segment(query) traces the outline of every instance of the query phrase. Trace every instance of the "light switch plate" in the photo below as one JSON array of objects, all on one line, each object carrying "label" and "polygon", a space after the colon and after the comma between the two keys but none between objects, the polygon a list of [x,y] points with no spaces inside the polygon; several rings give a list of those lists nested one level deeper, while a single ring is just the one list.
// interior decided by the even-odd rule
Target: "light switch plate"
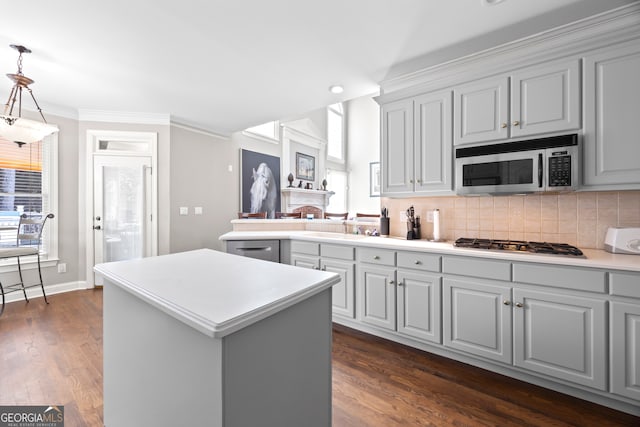
[{"label": "light switch plate", "polygon": [[180,207],[179,209],[180,215],[188,215],[188,207]]},{"label": "light switch plate", "polygon": [[201,207],[194,207],[194,214],[197,215],[202,215],[203,213],[203,208]]}]

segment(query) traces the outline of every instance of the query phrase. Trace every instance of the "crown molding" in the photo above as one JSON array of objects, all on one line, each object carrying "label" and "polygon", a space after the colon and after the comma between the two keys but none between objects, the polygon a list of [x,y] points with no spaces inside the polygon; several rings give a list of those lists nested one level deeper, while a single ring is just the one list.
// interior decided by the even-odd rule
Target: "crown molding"
[{"label": "crown molding", "polygon": [[483,78],[545,61],[575,56],[587,51],[635,39],[640,38],[640,1],[533,35],[468,55],[381,81],[381,95],[375,98],[379,103],[385,103],[428,91],[443,88],[477,78],[480,70]]},{"label": "crown molding", "polygon": [[78,121],[85,121],[119,123],[141,124],[158,125],[170,125],[170,115],[165,113],[151,113],[129,112],[118,111],[92,110],[80,109],[78,112]]},{"label": "crown molding", "polygon": [[226,140],[230,139],[231,135],[227,134],[219,133],[205,129],[200,128],[196,126],[177,121],[171,120],[170,124],[172,128],[173,127],[204,135],[217,138]]}]

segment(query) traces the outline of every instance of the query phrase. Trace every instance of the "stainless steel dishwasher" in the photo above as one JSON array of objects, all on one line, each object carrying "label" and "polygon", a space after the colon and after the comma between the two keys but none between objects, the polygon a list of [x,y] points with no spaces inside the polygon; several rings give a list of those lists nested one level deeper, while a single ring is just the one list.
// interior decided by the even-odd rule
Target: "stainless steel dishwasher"
[{"label": "stainless steel dishwasher", "polygon": [[228,240],[226,243],[226,252],[229,253],[274,262],[280,262],[280,240]]}]

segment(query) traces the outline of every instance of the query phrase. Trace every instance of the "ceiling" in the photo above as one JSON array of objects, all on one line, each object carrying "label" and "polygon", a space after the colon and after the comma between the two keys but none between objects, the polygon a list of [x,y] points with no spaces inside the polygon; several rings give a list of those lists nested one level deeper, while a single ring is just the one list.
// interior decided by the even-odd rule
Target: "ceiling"
[{"label": "ceiling", "polygon": [[[34,52],[24,57],[24,74],[37,82],[30,87],[46,113],[77,117],[80,110],[170,114],[172,121],[224,135],[272,120],[291,118],[333,103],[375,93],[379,82],[387,78],[542,31],[629,3],[634,0],[506,0],[490,7],[481,0],[114,0],[96,2],[84,0],[20,0],[17,12],[3,13],[0,19],[0,73],[15,73],[17,52],[9,48],[9,44],[23,44]],[[0,79],[0,97],[7,97],[12,83],[8,79]],[[329,93],[328,86],[342,84],[346,89],[340,96]],[[34,108],[28,98],[23,103],[26,108]]]}]

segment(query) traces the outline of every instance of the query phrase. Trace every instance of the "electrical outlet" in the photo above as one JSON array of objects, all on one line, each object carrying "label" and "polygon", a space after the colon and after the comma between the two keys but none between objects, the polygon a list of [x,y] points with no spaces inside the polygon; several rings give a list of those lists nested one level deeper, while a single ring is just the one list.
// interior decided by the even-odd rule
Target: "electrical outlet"
[{"label": "electrical outlet", "polygon": [[400,219],[400,222],[402,222],[406,223],[408,219],[407,216],[406,211],[400,211],[399,215]]},{"label": "electrical outlet", "polygon": [[58,263],[57,268],[57,272],[60,273],[66,273],[66,263]]},{"label": "electrical outlet", "polygon": [[203,208],[201,207],[194,207],[194,215],[202,215],[203,213]]},{"label": "electrical outlet", "polygon": [[188,215],[188,209],[189,211],[188,207],[180,207],[179,210],[179,214],[185,216],[183,215]]}]

